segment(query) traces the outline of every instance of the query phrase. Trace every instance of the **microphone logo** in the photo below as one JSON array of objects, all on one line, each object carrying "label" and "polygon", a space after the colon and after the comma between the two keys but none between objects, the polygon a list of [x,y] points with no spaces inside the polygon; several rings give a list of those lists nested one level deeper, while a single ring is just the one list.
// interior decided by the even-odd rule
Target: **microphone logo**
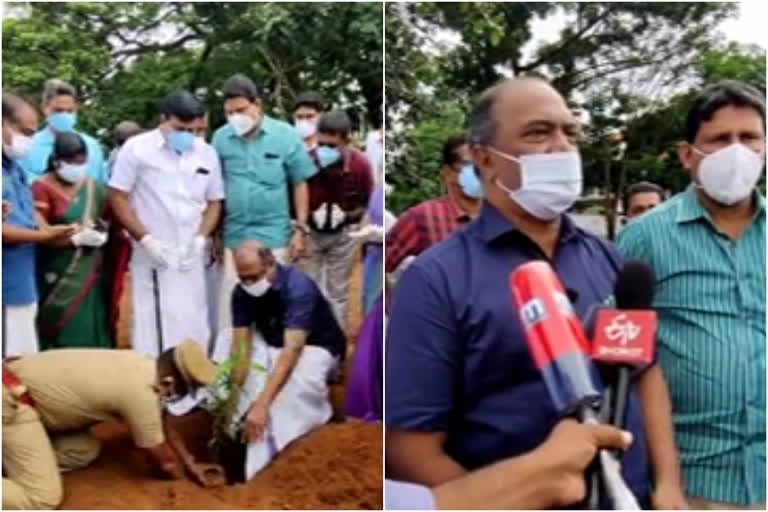
[{"label": "microphone logo", "polygon": [[625,314],[621,314],[615,317],[614,317],[611,323],[605,327],[604,332],[607,339],[611,341],[619,343],[622,346],[626,346],[638,338],[642,330],[641,326],[632,322]]},{"label": "microphone logo", "polygon": [[616,362],[635,365],[650,364],[653,360],[655,334],[657,322],[656,312],[647,310],[601,310],[597,312],[595,331],[596,335],[592,345],[592,357],[598,361]]},{"label": "microphone logo", "polygon": [[520,310],[521,317],[526,328],[529,329],[534,325],[542,321],[547,317],[546,310],[542,301],[538,298],[533,298],[523,305]]}]

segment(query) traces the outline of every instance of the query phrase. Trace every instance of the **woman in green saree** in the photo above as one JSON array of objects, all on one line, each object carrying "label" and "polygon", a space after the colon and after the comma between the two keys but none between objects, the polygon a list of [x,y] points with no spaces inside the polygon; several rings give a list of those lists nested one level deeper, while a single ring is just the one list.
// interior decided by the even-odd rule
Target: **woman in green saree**
[{"label": "woman in green saree", "polygon": [[87,145],[78,134],[70,132],[57,134],[46,172],[32,186],[36,209],[49,224],[78,224],[79,230],[70,238],[39,247],[37,272],[40,299],[37,322],[41,350],[53,348],[109,348],[113,346],[108,323],[108,307],[105,277],[103,273],[103,247],[107,237],[103,218],[106,210],[106,186],[86,177]]}]

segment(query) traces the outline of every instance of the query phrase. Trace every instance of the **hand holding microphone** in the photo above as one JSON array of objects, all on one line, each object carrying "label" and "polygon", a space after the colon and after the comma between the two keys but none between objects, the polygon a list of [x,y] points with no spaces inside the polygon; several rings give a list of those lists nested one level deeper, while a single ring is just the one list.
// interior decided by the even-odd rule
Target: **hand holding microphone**
[{"label": "hand holding microphone", "polygon": [[[601,388],[593,377],[592,364],[589,355],[589,344],[564,289],[549,265],[542,261],[534,261],[521,266],[510,275],[511,290],[525,331],[529,350],[536,366],[539,370],[556,408],[564,417],[577,413],[583,423],[597,424],[596,410],[601,398]],[[621,476],[617,459],[604,449],[598,452],[598,464],[603,485],[618,510],[640,510],[639,505]],[[597,493],[599,487],[593,473],[589,480],[590,506],[597,509]]]},{"label": "hand holding microphone", "polygon": [[608,425],[589,425],[581,424],[571,419],[566,419],[556,425],[546,440],[534,453],[538,452],[542,459],[549,461],[552,466],[552,479],[559,483],[559,490],[555,506],[569,506],[584,500],[587,496],[587,488],[585,484],[584,473],[595,457],[599,449],[604,448],[609,449],[624,450],[628,449],[633,440],[630,432],[620,430]]}]

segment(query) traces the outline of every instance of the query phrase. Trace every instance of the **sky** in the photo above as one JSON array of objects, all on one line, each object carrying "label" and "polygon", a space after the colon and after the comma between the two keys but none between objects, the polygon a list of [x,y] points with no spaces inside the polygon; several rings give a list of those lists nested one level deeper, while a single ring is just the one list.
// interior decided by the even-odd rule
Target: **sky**
[{"label": "sky", "polygon": [[[764,0],[752,0],[744,2],[739,2],[739,12],[736,18],[726,20],[719,26],[726,39],[745,44],[755,44],[768,49],[768,38],[765,23],[765,14],[766,8],[763,4]],[[544,19],[535,19],[532,24],[532,31],[534,36],[528,46],[523,52],[534,50],[534,40],[551,42],[558,40],[560,31],[565,26],[566,18],[563,12],[559,12]]]}]

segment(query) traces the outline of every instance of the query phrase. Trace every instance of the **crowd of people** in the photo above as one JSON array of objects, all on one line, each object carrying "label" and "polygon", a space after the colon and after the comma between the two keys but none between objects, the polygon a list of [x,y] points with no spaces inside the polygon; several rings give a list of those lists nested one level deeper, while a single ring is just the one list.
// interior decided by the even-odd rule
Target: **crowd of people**
[{"label": "crowd of people", "polygon": [[[383,234],[382,147],[381,131],[370,133],[365,153],[354,147],[352,122],[344,110],[327,110],[323,97],[310,91],[297,96],[288,122],[267,115],[258,87],[247,77],[237,73],[221,85],[226,122],[208,138],[208,108],[189,91],[170,91],[159,103],[159,123],[151,128],[126,119],[113,129],[114,145],[106,161],[100,141],[78,129],[79,100],[74,86],[55,78],[44,83],[41,108],[46,123],[40,128],[37,108],[17,95],[4,94],[2,101],[3,237],[2,349],[3,361],[3,508],[54,508],[62,499],[60,472],[89,464],[99,454],[99,443],[86,431],[89,426],[112,417],[128,423],[137,446],[148,450],[168,475],[188,472],[203,485],[219,484],[223,470],[196,463],[163,419],[166,414],[178,415],[211,403],[224,361],[231,363],[230,381],[239,410],[230,427],[246,451],[244,477],[251,478],[291,441],[330,420],[333,413],[327,390],[348,353],[347,310],[352,270],[361,256],[365,259],[364,312],[370,326],[382,300],[381,270]],[[381,420],[380,387],[349,395],[348,413],[370,420]],[[351,373],[360,382],[369,382],[368,360],[382,337],[367,327],[362,334]],[[119,323],[130,316],[130,341],[117,348]]]},{"label": "crowd of people", "polygon": [[[543,79],[522,77],[505,81],[481,93],[469,117],[468,132],[445,141],[441,173],[447,194],[407,209],[385,237],[386,269],[394,289],[388,312],[385,362],[387,507],[392,508],[583,508],[587,489],[583,475],[599,448],[620,448],[623,478],[643,509],[765,509],[766,269],[765,200],[758,188],[765,165],[765,95],[748,84],[729,80],[704,88],[691,104],[679,146],[679,160],[692,183],[668,200],[662,187],[644,181],[627,188],[623,203],[626,220],[615,245],[579,227],[567,213],[582,193],[583,176],[579,147],[579,123],[560,94]],[[635,374],[623,432],[608,426],[581,425],[560,417],[528,352],[524,328],[510,304],[509,273],[533,259],[549,262],[568,293],[572,308],[581,319],[597,304],[611,304],[617,275],[625,261],[638,260],[652,268],[657,280],[653,307],[659,319],[655,363]]]},{"label": "crowd of people", "polygon": [[[395,219],[384,207],[382,132],[371,132],[363,152],[354,146],[351,119],[311,91],[296,96],[289,123],[267,115],[257,86],[239,73],[221,86],[226,123],[209,138],[207,109],[190,91],[171,91],[159,104],[160,123],[151,129],[126,120],[114,127],[114,146],[106,161],[98,140],[76,129],[79,105],[74,87],[56,79],[45,83],[41,107],[47,123],[40,129],[37,109],[16,95],[3,95],[3,507],[54,508],[62,499],[60,472],[85,466],[97,457],[101,446],[86,428],[108,418],[127,421],[137,447],[145,448],[168,476],[188,473],[205,487],[222,483],[224,470],[195,460],[167,419],[213,403],[226,361],[236,410],[229,428],[245,452],[242,478],[252,478],[290,442],[331,419],[328,391],[350,349],[347,324],[351,272],[361,258],[363,322],[347,377],[347,414],[386,423],[387,508],[530,508],[579,507],[588,492],[583,475],[601,447],[621,452],[622,477],[643,509],[765,509],[765,279],[765,200],[758,187],[765,165],[765,96],[744,82],[724,81],[704,88],[691,104],[678,154],[691,185],[671,197],[655,183],[639,182],[626,189],[621,204],[625,220],[615,244],[583,229],[567,214],[583,191],[578,122],[561,95],[549,83],[534,77],[507,80],[481,93],[469,117],[467,131],[447,138],[442,149],[440,175],[446,194],[415,205]],[[583,319],[594,306],[612,304],[617,276],[627,260],[644,261],[656,275],[657,350],[653,363],[634,374],[623,430],[608,425],[584,425],[559,415],[526,346],[524,329],[510,305],[509,274],[534,259],[548,261],[568,292],[572,310]],[[130,305],[130,350],[116,350],[118,323]]]}]

